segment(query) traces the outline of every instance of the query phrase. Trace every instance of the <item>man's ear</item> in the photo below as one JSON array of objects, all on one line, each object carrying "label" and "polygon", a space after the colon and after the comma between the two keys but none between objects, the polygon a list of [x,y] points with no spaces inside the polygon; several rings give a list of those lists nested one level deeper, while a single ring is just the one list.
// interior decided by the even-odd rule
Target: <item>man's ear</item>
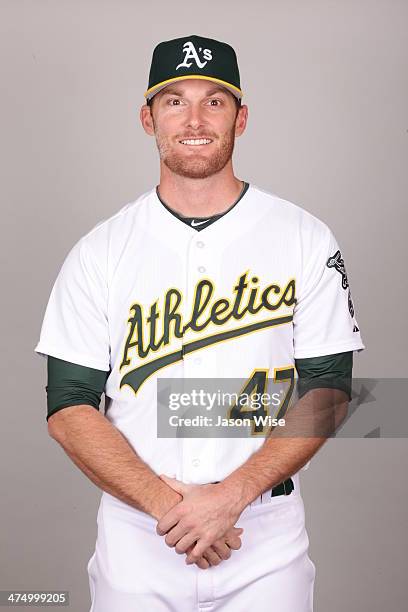
[{"label": "man's ear", "polygon": [[235,130],[235,136],[238,137],[242,135],[246,128],[248,117],[248,106],[246,105],[242,105],[239,109],[236,119]]},{"label": "man's ear", "polygon": [[146,104],[143,104],[140,110],[140,119],[143,127],[146,133],[150,135],[154,135],[154,126],[153,119],[150,106]]}]

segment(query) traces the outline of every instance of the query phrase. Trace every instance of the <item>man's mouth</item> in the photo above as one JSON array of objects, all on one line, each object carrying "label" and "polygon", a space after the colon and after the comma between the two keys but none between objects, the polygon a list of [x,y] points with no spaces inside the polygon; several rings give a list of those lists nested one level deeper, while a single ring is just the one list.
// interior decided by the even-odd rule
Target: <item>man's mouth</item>
[{"label": "man's mouth", "polygon": [[209,144],[214,141],[210,139],[183,139],[185,140],[180,140],[179,142],[184,145],[195,146],[205,145]]}]

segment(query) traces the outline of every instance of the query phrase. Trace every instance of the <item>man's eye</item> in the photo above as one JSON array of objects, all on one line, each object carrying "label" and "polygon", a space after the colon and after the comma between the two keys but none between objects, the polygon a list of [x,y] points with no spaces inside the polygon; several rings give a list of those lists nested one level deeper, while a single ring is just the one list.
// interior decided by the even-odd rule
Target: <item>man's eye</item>
[{"label": "man's eye", "polygon": [[221,100],[217,99],[212,99],[211,98],[210,103],[214,102],[218,102],[220,104],[222,103]]},{"label": "man's eye", "polygon": [[168,104],[173,105],[172,103],[175,102],[180,102],[180,100],[178,99],[169,99],[168,102]]}]

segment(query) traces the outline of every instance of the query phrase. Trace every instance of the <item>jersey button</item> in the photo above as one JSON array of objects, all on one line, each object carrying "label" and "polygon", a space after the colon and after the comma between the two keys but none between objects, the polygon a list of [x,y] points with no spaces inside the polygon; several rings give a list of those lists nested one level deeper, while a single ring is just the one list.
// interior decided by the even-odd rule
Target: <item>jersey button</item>
[{"label": "jersey button", "polygon": [[200,460],[198,459],[194,459],[192,460],[192,464],[194,467],[198,467],[200,464]]},{"label": "jersey button", "polygon": [[202,273],[206,271],[206,268],[203,266],[199,266],[198,269],[199,272]]},{"label": "jersey button", "polygon": [[200,241],[199,240],[196,244],[197,247],[199,248],[203,248],[204,246],[204,242]]}]

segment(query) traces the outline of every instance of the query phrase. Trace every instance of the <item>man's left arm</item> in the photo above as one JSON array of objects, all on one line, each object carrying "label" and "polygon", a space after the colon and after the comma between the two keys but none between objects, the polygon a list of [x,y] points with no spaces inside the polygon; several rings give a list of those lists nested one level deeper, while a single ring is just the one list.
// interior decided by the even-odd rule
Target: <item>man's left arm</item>
[{"label": "man's left arm", "polygon": [[[317,367],[303,395],[299,393],[300,398],[285,416],[286,422],[284,427],[275,428],[260,449],[219,484],[202,485],[191,490],[181,502],[160,520],[157,527],[158,533],[166,534],[166,542],[183,550],[197,542],[186,560],[191,562],[217,537],[238,519],[243,509],[262,492],[282,482],[308,462],[335,430],[346,414],[350,395],[343,387],[337,388],[333,381],[328,385],[322,383],[327,377],[324,368]],[[325,356],[363,350],[364,346],[357,321],[344,261],[340,248],[332,232],[324,223],[314,221],[309,227],[310,217],[304,219],[305,227],[301,241],[303,267],[297,283],[297,296],[293,314],[293,345],[296,367],[304,360]]]},{"label": "man's left arm", "polygon": [[295,473],[308,462],[324,443],[337,429],[347,415],[348,403],[351,397],[353,358],[353,351],[342,353],[294,360],[298,374],[297,387],[299,401],[287,415],[284,429],[275,429],[273,435],[266,439],[264,444],[250,459],[227,478],[231,484],[240,479],[245,488],[244,499],[250,498],[248,504],[266,490],[275,486]]},{"label": "man's left arm", "polygon": [[[265,440],[264,445],[219,484],[200,485],[187,490],[184,499],[158,522],[157,530],[160,535],[166,534],[166,543],[170,546],[175,546],[178,552],[185,552],[192,544],[197,543],[187,556],[186,562],[192,563],[201,550],[211,545],[210,542],[236,523],[243,510],[260,494],[287,479],[307,463],[337,428],[347,414],[348,401],[351,396],[352,352],[349,353],[297,360],[296,367],[299,376],[298,383],[299,400],[285,414],[285,427],[276,427]],[[182,484],[173,480],[173,485],[180,493],[184,493]]]},{"label": "man's left arm", "polygon": [[313,388],[306,392],[286,415],[284,427],[276,428],[259,449],[249,457],[247,461],[228,476],[222,483],[223,487],[229,490],[236,499],[240,512],[263,492],[278,485],[301,469],[317,452],[338,427],[347,415],[349,396],[344,390],[332,388]]}]

